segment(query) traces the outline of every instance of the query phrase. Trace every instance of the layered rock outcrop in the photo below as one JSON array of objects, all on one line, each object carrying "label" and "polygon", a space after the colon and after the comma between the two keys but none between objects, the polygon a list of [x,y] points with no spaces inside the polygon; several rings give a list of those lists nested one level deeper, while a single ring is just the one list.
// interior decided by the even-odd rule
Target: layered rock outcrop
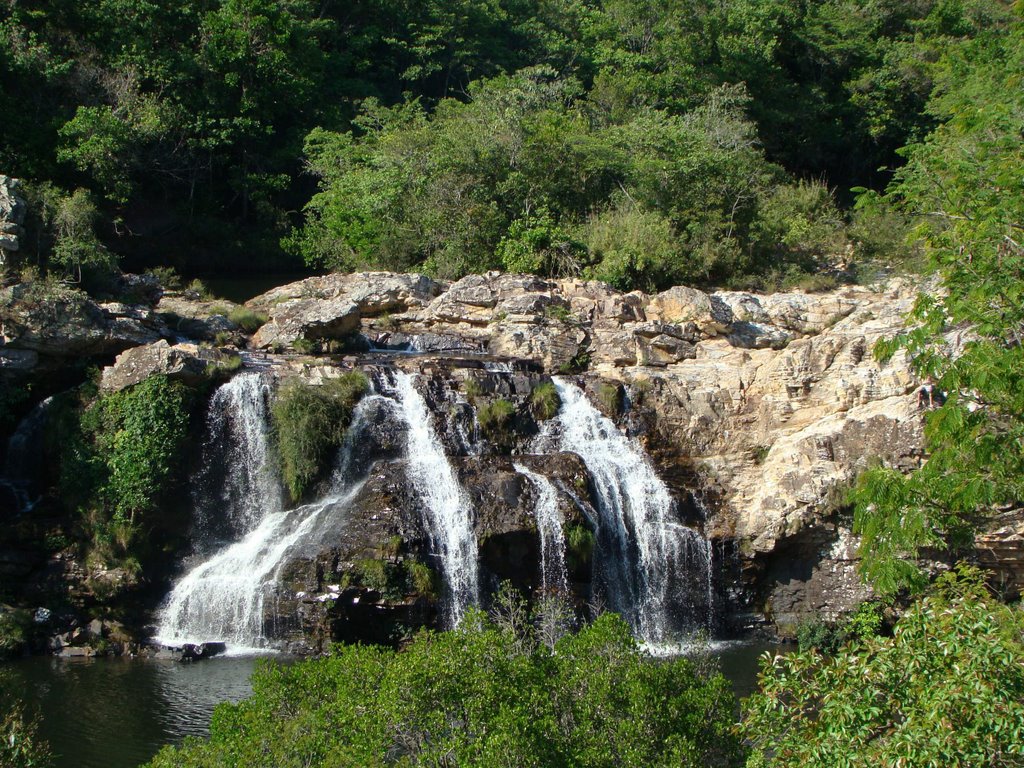
[{"label": "layered rock outcrop", "polygon": [[[713,292],[677,287],[656,295],[619,292],[597,282],[490,273],[446,284],[413,274],[363,273],[312,278],[276,289],[246,303],[251,315],[269,319],[251,338],[254,362],[316,382],[352,367],[366,368],[387,351],[413,351],[418,356],[389,358],[388,365],[415,369],[452,428],[442,437],[481,514],[475,521],[484,569],[494,580],[536,578],[537,523],[524,516],[532,491],[508,465],[510,453],[524,459],[542,426],[528,403],[528,394],[550,375],[575,374],[605,413],[644,444],[680,500],[694,497],[708,509],[683,521],[701,526],[715,543],[716,570],[723,575],[720,611],[751,627],[768,621],[785,631],[808,616],[834,617],[866,596],[855,571],[857,542],[843,513],[845,489],[872,460],[910,469],[922,460],[922,416],[929,404],[904,357],[880,363],[872,356],[873,343],[900,330],[916,293],[915,284],[894,282],[877,289],[849,287],[822,294]],[[198,382],[216,368],[216,356],[185,339],[244,342],[245,334],[231,319],[238,306],[150,292],[139,304],[99,304],[73,290],[40,297],[30,285],[0,291],[0,366],[29,368],[70,357],[122,355],[103,375],[104,389],[128,387],[155,372]],[[416,500],[400,497],[401,451],[386,452],[354,510],[360,523],[294,560],[286,574],[293,644],[300,648],[305,638],[350,639],[368,613],[392,617],[378,626],[414,627],[434,621],[434,604],[416,592],[383,591],[357,573],[370,560],[399,572],[425,555],[427,540],[410,516]],[[515,413],[504,436],[484,434],[475,423],[474,411],[501,398],[512,402]],[[579,516],[579,507],[565,502],[564,517]],[[396,553],[383,544],[397,536],[402,542]],[[577,593],[586,593],[584,574],[578,573]],[[570,485],[586,488],[585,472]]]},{"label": "layered rock outcrop", "polygon": [[382,302],[364,302],[374,280],[383,280],[379,293],[390,296],[391,276],[367,274],[305,281],[254,299],[248,305],[287,317],[297,327],[322,328],[337,307],[349,341],[358,349],[358,338],[380,346],[397,337],[416,350],[473,349],[500,357],[529,361],[548,374],[586,370],[587,377],[622,382],[629,404],[622,425],[647,441],[665,476],[687,486],[699,485],[711,508],[707,533],[734,554],[732,581],[753,622],[763,616],[785,628],[810,615],[837,616],[867,594],[855,573],[857,543],[840,515],[846,490],[858,473],[876,459],[906,469],[922,459],[922,388],[903,356],[879,363],[871,353],[874,343],[901,330],[919,286],[897,280],[877,289],[853,286],[822,294],[714,292],[678,287],[653,296],[618,292],[600,283],[492,273],[471,276],[446,286],[411,276],[405,299],[387,302],[388,314],[381,317]]}]

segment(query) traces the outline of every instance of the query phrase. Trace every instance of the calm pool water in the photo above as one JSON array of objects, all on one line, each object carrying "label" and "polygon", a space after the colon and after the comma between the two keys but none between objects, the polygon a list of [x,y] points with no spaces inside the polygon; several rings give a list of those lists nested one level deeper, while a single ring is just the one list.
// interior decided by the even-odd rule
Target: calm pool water
[{"label": "calm pool water", "polygon": [[[41,732],[57,755],[56,768],[133,768],[150,759],[164,743],[178,743],[188,735],[206,736],[213,708],[222,701],[239,701],[251,692],[249,678],[258,661],[251,657],[219,658],[192,664],[146,659],[106,659],[84,660],[35,657],[4,664],[4,669],[21,689],[27,708],[41,715]],[[751,643],[718,643],[711,649],[725,675],[732,680],[737,695],[748,695],[755,687],[759,655],[779,646]]]},{"label": "calm pool water", "polygon": [[249,678],[257,661],[253,658],[227,658],[192,664],[146,659],[105,659],[85,660],[33,657],[4,665],[4,671],[11,674],[22,691],[26,708],[41,714],[40,731],[57,755],[56,768],[129,768],[149,760],[164,743],[181,741],[187,735],[206,735],[213,708],[222,701],[239,701],[251,692]]}]

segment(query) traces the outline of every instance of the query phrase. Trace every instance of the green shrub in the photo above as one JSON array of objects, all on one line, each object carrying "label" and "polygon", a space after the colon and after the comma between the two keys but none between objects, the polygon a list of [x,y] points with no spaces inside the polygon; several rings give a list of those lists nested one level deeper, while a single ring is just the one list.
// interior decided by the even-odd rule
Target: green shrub
[{"label": "green shrub", "polygon": [[539,384],[531,390],[530,399],[531,409],[536,417],[542,420],[552,419],[558,413],[561,403],[556,387],[552,382],[547,381]]},{"label": "green shrub", "polygon": [[177,479],[185,454],[193,393],[183,385],[155,375],[128,389],[97,396],[94,384],[83,385],[76,396],[66,395],[55,400],[47,434],[47,449],[50,455],[59,456],[59,487],[62,503],[79,514],[82,534],[89,543],[89,561],[95,565],[118,565],[130,569],[132,563],[138,563],[136,547],[148,543],[136,536],[142,523],[156,511]]},{"label": "green shrub", "polygon": [[31,614],[27,611],[19,609],[6,609],[0,606],[0,660],[22,654],[25,650],[29,637],[29,630],[31,626]]},{"label": "green shrub", "polygon": [[977,570],[961,568],[941,577],[927,596],[914,602],[895,626],[892,637],[856,640],[832,656],[811,651],[788,654],[767,654],[763,657],[759,692],[744,702],[741,735],[750,742],[753,751],[748,766],[832,766],[1020,766],[1024,741],[1024,618],[1024,612],[993,599]]},{"label": "green shrub", "polygon": [[369,386],[364,374],[353,372],[329,380],[318,386],[294,380],[283,386],[272,407],[272,413],[275,439],[283,476],[293,502],[298,502],[324,469],[329,453],[338,447],[344,438],[354,407]]},{"label": "green shrub", "polygon": [[544,312],[545,317],[555,320],[565,325],[571,325],[574,319],[574,317],[569,307],[559,304],[553,304],[545,307]]},{"label": "green shrub", "polygon": [[213,301],[217,298],[206,284],[200,278],[195,278],[190,282],[186,288],[186,291],[197,294],[200,299],[204,301]]},{"label": "green shrub", "polygon": [[315,341],[305,338],[298,338],[290,344],[296,352],[306,355],[314,354],[318,349],[318,345]]},{"label": "green shrub", "polygon": [[619,385],[608,382],[603,382],[598,386],[597,393],[597,398],[605,414],[610,418],[615,419],[620,416],[623,408],[623,393],[622,389]]},{"label": "green shrub", "polygon": [[164,289],[170,291],[180,291],[183,287],[183,283],[180,276],[173,267],[167,266],[157,266],[147,271],[147,273],[153,275]]},{"label": "green shrub", "polygon": [[583,372],[589,367],[590,361],[590,352],[583,351],[578,353],[571,359],[562,364],[558,368],[558,373],[563,375]]},{"label": "green shrub", "polygon": [[783,278],[781,287],[785,290],[799,290],[809,293],[819,293],[834,290],[842,285],[841,281],[836,275],[828,273],[814,273],[790,272]]},{"label": "green shrub", "polygon": [[844,221],[836,206],[831,192],[825,184],[817,181],[800,181],[794,184],[779,185],[761,200],[752,229],[752,236],[761,252],[770,255],[771,263],[794,265],[809,272],[826,256],[843,252],[845,245]]},{"label": "green shrub", "polygon": [[439,592],[439,581],[437,573],[427,565],[418,561],[407,561],[405,565],[408,578],[408,585],[410,590],[428,599],[436,599]]},{"label": "green shrub", "polygon": [[474,378],[467,378],[464,383],[463,387],[467,400],[471,403],[484,392],[483,391],[482,386],[478,380]]},{"label": "green shrub", "polygon": [[387,558],[394,558],[400,553],[403,543],[403,538],[399,535],[396,534],[391,536],[385,541],[381,547],[382,554]]},{"label": "green shrub", "polygon": [[250,309],[240,305],[228,313],[228,319],[237,325],[247,333],[252,334],[268,321],[268,316]]},{"label": "green shrub", "polygon": [[20,702],[25,693],[10,676],[0,670],[0,766],[7,768],[50,768],[54,765],[53,758],[47,743],[38,736],[38,720],[25,713]]},{"label": "green shrub", "polygon": [[443,633],[421,632],[401,651],[366,645],[338,645],[330,657],[283,665],[261,665],[253,677],[253,696],[238,704],[222,704],[214,713],[208,740],[189,739],[182,746],[168,746],[151,762],[151,768],[194,768],[221,765],[284,766],[315,765],[360,766],[591,766],[595,768],[690,768],[733,765],[742,757],[742,746],[731,730],[735,702],[729,683],[718,673],[701,674],[690,661],[680,658],[653,663],[636,645],[624,620],[608,613],[575,634],[567,633],[548,646],[534,627],[534,617],[500,626],[478,611],[470,611],[458,630]]},{"label": "green shrub", "polygon": [[386,561],[377,559],[366,559],[356,562],[356,568],[360,583],[368,589],[385,593],[388,589],[390,581],[389,565]]},{"label": "green shrub", "polygon": [[658,212],[643,210],[628,202],[591,216],[584,227],[583,237],[592,258],[596,263],[587,272],[587,276],[607,283],[621,290],[634,290],[656,291],[677,282],[688,283],[703,277],[701,266],[683,258],[679,237],[674,231],[670,220]]},{"label": "green shrub", "polygon": [[802,620],[796,627],[796,637],[799,649],[803,651],[815,650],[827,654],[835,652],[842,643],[842,636],[841,629],[832,624],[817,618]]},{"label": "green shrub", "polygon": [[481,432],[490,439],[500,441],[509,435],[507,431],[515,412],[515,407],[511,402],[505,399],[498,399],[477,409],[477,419]]},{"label": "green shrub", "polygon": [[586,565],[591,561],[594,548],[596,542],[594,534],[588,527],[580,524],[574,524],[567,527],[565,532],[567,557],[571,568],[575,570]]}]

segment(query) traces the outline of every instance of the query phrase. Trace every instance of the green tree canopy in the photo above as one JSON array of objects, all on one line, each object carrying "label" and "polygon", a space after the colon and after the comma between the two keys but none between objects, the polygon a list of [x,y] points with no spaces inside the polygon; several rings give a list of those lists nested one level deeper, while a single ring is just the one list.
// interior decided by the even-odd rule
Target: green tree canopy
[{"label": "green tree canopy", "polygon": [[942,281],[942,293],[921,297],[912,317],[919,327],[879,347],[882,357],[905,349],[942,404],[927,417],[926,433],[929,455],[922,468],[907,476],[890,469],[877,469],[862,476],[855,494],[857,530],[864,535],[862,549],[867,575],[886,592],[924,581],[913,560],[924,547],[961,553],[972,547],[974,533],[1002,510],[1017,508],[1024,502],[1024,255],[1024,183],[1019,172],[1024,162],[1024,89],[1024,30],[1018,21],[1008,34],[994,32],[951,51],[945,60],[941,87],[930,107],[942,123],[927,139],[906,149],[908,162],[890,189],[890,200],[920,217],[920,233]]},{"label": "green tree canopy", "polygon": [[686,659],[653,664],[637,647],[626,624],[615,615],[606,615],[574,635],[566,635],[551,646],[536,641],[525,625],[509,618],[496,625],[479,613],[469,615],[457,631],[421,634],[403,651],[363,646],[338,646],[331,657],[284,666],[264,665],[255,673],[253,697],[237,705],[221,705],[214,714],[209,741],[192,739],[179,748],[167,747],[152,763],[153,768],[203,766],[382,766],[387,765],[532,766],[652,767],[728,765],[740,751],[730,731],[734,702],[727,682],[720,675],[704,676]]},{"label": "green tree canopy", "polygon": [[812,651],[767,656],[762,663],[759,692],[744,702],[741,731],[753,747],[746,765],[814,768],[887,766],[997,768],[1022,765],[1024,755],[1024,612],[996,601],[985,588],[979,571],[964,570],[941,577],[930,595],[914,603],[897,624],[892,637],[857,640],[829,658]]}]

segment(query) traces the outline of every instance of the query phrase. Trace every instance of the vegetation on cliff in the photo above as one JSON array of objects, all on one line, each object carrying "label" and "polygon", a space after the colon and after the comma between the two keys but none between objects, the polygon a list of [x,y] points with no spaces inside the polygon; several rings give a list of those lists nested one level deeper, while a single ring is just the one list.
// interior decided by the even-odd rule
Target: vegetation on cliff
[{"label": "vegetation on cliff", "polygon": [[759,692],[744,702],[741,732],[752,744],[747,766],[940,766],[957,765],[987,767],[1021,765],[1024,755],[1024,612],[993,599],[977,571],[966,569],[942,576],[928,596],[914,603],[896,624],[892,637],[860,638],[829,657],[813,651],[775,655],[764,662]]},{"label": "vegetation on cliff", "polygon": [[152,529],[158,521],[150,519],[150,514],[165,510],[166,496],[182,466],[195,391],[159,375],[119,392],[98,394],[86,384],[76,396],[63,395],[51,436],[53,452],[60,456],[59,487],[63,504],[79,515],[79,528],[90,542],[90,556],[97,565],[138,565],[139,546],[145,549],[151,542],[140,541],[139,532]]},{"label": "vegetation on cliff", "polygon": [[883,591],[892,592],[928,581],[914,560],[924,548],[958,558],[973,548],[974,534],[1002,511],[1019,509],[1024,502],[1024,243],[1024,190],[1020,178],[1024,149],[1020,139],[1024,128],[1024,29],[1018,22],[1008,35],[989,35],[950,51],[943,60],[942,79],[929,108],[943,123],[924,140],[907,148],[908,163],[899,173],[887,196],[890,203],[920,216],[919,234],[924,238],[930,260],[941,277],[944,293],[937,296],[922,295],[912,316],[919,326],[880,346],[882,357],[906,349],[927,386],[931,399],[926,428],[928,460],[919,470],[906,476],[892,469],[877,469],[862,476],[855,496],[857,530],[864,535],[861,549],[868,577]]},{"label": "vegetation on cliff", "polygon": [[325,380],[320,386],[294,381],[283,386],[272,407],[275,442],[280,459],[283,479],[293,502],[299,502],[311,484],[324,472],[328,452],[339,447],[344,439],[356,404],[368,388],[368,381],[362,373],[353,372]]}]

